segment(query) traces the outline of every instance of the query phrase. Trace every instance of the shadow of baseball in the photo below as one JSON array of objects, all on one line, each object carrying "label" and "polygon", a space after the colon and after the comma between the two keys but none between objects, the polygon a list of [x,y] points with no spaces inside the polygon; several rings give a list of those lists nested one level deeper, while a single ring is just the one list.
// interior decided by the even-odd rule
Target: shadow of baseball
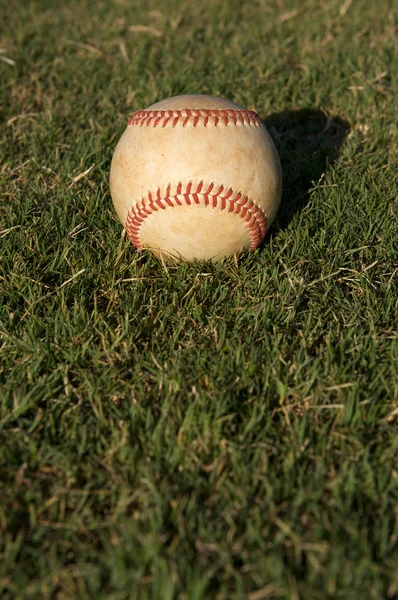
[{"label": "shadow of baseball", "polygon": [[283,175],[283,192],[281,205],[272,228],[273,232],[286,227],[296,213],[302,210],[309,200],[309,191],[320,179],[327,170],[339,157],[343,143],[350,130],[349,123],[339,117],[334,117],[320,110],[313,109],[289,110],[279,113],[272,114],[263,120],[278,150],[282,165]]}]

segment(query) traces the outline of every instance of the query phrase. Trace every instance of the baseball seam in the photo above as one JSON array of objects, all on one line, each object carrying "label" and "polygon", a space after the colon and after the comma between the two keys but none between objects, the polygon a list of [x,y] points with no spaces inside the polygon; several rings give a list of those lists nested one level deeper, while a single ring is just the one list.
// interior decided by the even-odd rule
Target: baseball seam
[{"label": "baseball seam", "polygon": [[159,188],[155,194],[150,192],[129,209],[125,223],[125,228],[131,242],[139,249],[143,247],[140,240],[140,229],[143,221],[154,212],[184,205],[204,205],[214,209],[226,210],[236,215],[245,222],[251,237],[250,249],[256,248],[262,241],[266,233],[267,217],[260,207],[240,192],[235,192],[230,188],[226,188],[222,185],[217,186],[212,182],[205,190],[203,180],[195,188],[191,181],[186,186],[179,182],[175,194],[171,194],[171,183],[167,187],[166,192],[163,196]]},{"label": "baseball seam", "polygon": [[185,127],[188,123],[195,127],[200,124],[206,127],[209,124],[216,126],[220,123],[224,125],[233,125],[256,126],[263,127],[264,125],[261,119],[254,111],[230,109],[180,109],[178,110],[140,110],[133,114],[128,122],[128,126],[165,127],[168,125],[174,127],[179,124]]}]

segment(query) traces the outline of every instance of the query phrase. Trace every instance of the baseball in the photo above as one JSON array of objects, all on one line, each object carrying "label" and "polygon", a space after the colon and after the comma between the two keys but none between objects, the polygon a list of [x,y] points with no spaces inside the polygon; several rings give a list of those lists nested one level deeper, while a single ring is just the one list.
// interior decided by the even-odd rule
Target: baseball
[{"label": "baseball", "polygon": [[132,243],[139,249],[148,248],[166,258],[192,260],[216,260],[255,248],[261,243],[273,220],[280,202],[282,186],[281,166],[274,143],[258,115],[226,99],[202,95],[182,95],[161,101],[135,113],[131,118],[116,147],[111,164],[110,181],[111,196],[117,213]]}]

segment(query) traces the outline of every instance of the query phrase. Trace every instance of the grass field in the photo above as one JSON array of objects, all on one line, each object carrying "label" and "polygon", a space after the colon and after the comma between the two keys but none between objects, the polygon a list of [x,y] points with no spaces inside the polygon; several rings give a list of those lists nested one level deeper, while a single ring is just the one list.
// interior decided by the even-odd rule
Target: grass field
[{"label": "grass field", "polygon": [[[0,0],[0,109],[0,226],[0,598],[5,599],[210,599],[373,600],[398,598],[398,303],[397,32],[392,2],[357,0],[155,1],[64,2]],[[265,121],[282,157],[285,187],[280,212],[260,250],[216,264],[164,265],[149,254],[137,254],[124,236],[111,202],[108,181],[112,152],[133,111],[180,92],[221,95],[258,112]]]}]

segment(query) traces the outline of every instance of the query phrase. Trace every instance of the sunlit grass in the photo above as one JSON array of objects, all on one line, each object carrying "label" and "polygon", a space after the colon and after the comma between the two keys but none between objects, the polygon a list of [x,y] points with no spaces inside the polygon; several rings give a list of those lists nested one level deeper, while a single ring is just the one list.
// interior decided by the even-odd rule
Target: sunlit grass
[{"label": "sunlit grass", "polygon": [[[2,598],[189,599],[213,598],[394,599],[397,595],[397,424],[398,410],[397,277],[397,227],[396,33],[391,3],[319,2],[192,2],[104,3],[69,2],[57,7],[43,0],[11,6],[3,1],[4,20],[0,37],[1,200],[0,323],[0,589]],[[108,180],[111,155],[131,113],[167,96],[190,92],[223,95],[261,114],[280,152],[284,173],[284,193],[280,212],[262,248],[243,257],[212,264],[165,265],[153,257],[136,253],[123,235],[110,198]]]}]

